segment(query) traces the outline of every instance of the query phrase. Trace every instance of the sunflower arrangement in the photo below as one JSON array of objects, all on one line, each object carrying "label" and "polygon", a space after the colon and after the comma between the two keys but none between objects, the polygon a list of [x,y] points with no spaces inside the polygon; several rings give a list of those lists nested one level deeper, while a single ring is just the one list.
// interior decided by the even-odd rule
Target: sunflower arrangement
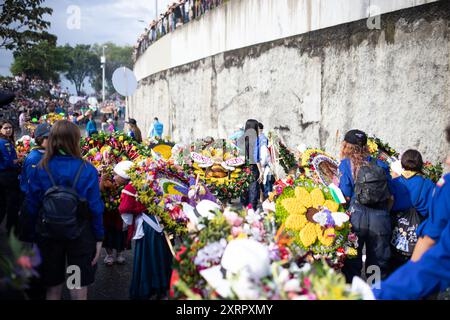
[{"label": "sunflower arrangement", "polygon": [[340,205],[334,201],[329,189],[316,183],[310,179],[304,178],[300,178],[291,186],[286,186],[283,190],[281,194],[276,200],[275,212],[277,224],[280,224],[288,236],[293,239],[293,243],[303,252],[312,252],[316,259],[324,257],[331,261],[332,264],[341,268],[343,260],[347,256],[353,256],[357,253],[355,249],[357,237],[350,232],[351,227],[348,216]]}]

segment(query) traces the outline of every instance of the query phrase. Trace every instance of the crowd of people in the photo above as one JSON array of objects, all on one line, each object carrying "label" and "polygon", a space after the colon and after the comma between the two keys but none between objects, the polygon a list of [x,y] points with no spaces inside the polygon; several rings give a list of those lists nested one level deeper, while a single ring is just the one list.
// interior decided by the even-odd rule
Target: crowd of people
[{"label": "crowd of people", "polygon": [[168,5],[166,13],[160,13],[158,20],[153,20],[140,36],[137,42],[134,46],[133,57],[135,62],[141,54],[142,55],[150,45],[168,33],[172,32],[183,25],[197,18],[212,9],[219,6],[228,0],[178,0],[178,2],[174,2]]},{"label": "crowd of people", "polygon": [[[131,185],[128,171],[134,163],[125,160],[114,166],[112,180],[99,173],[94,166],[82,158],[80,144],[82,134],[76,122],[86,118],[86,136],[98,133],[94,112],[90,110],[73,119],[56,121],[52,126],[45,122],[38,125],[34,132],[36,145],[22,162],[18,159],[15,147],[16,132],[14,122],[8,119],[0,119],[0,225],[5,218],[7,233],[15,232],[22,241],[38,244],[42,260],[39,270],[40,280],[35,283],[36,298],[60,299],[66,272],[66,265],[78,265],[81,270],[81,290],[71,290],[72,299],[87,299],[87,287],[95,281],[96,267],[102,248],[107,249],[104,264],[125,263],[123,251],[131,249],[131,239],[136,240],[133,274],[130,287],[130,297],[134,299],[167,298],[172,270],[172,257],[168,243],[161,235],[159,221],[150,215],[140,230],[135,228],[134,220],[126,222],[126,215],[136,216],[148,210],[137,198],[137,190]],[[341,147],[337,181],[345,201],[345,206],[350,215],[352,230],[358,237],[357,255],[355,259],[347,259],[342,271],[348,282],[369,272],[369,267],[379,267],[382,282],[372,289],[377,299],[413,299],[424,298],[450,287],[450,216],[448,175],[442,177],[436,185],[422,174],[424,163],[419,150],[407,150],[400,156],[401,171],[369,155],[367,134],[360,130],[350,130],[345,134]],[[240,203],[244,210],[262,210],[262,204],[272,190],[275,180],[270,165],[269,143],[262,122],[250,119],[231,136],[244,156],[253,177],[252,182],[241,194]],[[118,210],[121,215],[109,219],[104,215],[105,206],[100,193],[111,188],[122,188]],[[409,233],[409,243],[392,243],[394,226],[407,220],[405,213],[417,220],[400,233]],[[65,113],[64,98],[55,86],[57,98],[55,105],[51,100],[40,100],[36,105]],[[144,137],[133,118],[126,120],[128,135],[138,143],[142,143]],[[146,138],[163,137],[164,125],[155,117]],[[113,134],[118,129],[114,120],[104,115],[101,121],[101,131]],[[25,86],[19,80],[22,90],[41,90],[42,84]],[[11,107],[23,106],[25,100],[22,95]],[[447,131],[447,140],[450,144],[450,125]],[[446,163],[450,166],[450,155]]]}]

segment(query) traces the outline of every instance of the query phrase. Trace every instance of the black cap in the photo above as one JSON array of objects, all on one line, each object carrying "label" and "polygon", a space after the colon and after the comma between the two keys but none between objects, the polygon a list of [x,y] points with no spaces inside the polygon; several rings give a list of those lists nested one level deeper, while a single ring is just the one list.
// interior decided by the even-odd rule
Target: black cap
[{"label": "black cap", "polygon": [[135,119],[131,118],[129,119],[127,119],[129,120],[124,123],[134,124],[132,125],[137,125],[137,121]]},{"label": "black cap", "polygon": [[47,123],[43,123],[39,125],[38,125],[34,132],[34,136],[35,138],[42,137],[48,137],[50,133],[51,126]]},{"label": "black cap", "polygon": [[343,140],[351,144],[357,145],[361,147],[365,146],[367,143],[367,135],[363,131],[357,130],[351,130],[347,132]]}]

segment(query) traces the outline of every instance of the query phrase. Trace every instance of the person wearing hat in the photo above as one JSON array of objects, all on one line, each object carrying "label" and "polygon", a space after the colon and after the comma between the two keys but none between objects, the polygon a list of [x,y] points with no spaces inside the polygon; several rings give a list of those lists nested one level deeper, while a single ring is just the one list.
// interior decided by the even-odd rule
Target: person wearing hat
[{"label": "person wearing hat", "polygon": [[137,121],[135,119],[131,118],[129,120],[125,122],[128,126],[128,135],[138,142],[138,143],[142,143],[142,135],[140,130],[137,125]]},{"label": "person wearing hat", "polygon": [[114,168],[115,176],[114,178],[117,184],[126,184],[121,194],[119,209],[122,219],[128,227],[128,241],[135,240],[135,248],[133,270],[130,291],[130,298],[139,300],[148,299],[161,299],[167,297],[169,290],[172,271],[172,254],[157,217],[148,212],[147,208],[137,200],[137,191],[129,181],[128,171],[133,164],[129,162],[121,162]]},{"label": "person wearing hat", "polygon": [[[106,206],[103,217],[105,233],[103,245],[107,253],[104,262],[106,265],[111,266],[115,263],[124,264],[125,260],[123,253],[126,249],[131,249],[131,247],[127,241],[127,230],[123,228],[124,224],[118,209],[110,209],[111,207]],[[100,191],[112,194],[117,194],[123,187],[129,183],[130,179],[127,172],[133,165],[133,163],[129,161],[122,161],[115,166],[113,170],[113,179],[108,175],[102,174],[100,184]],[[116,251],[116,255],[114,257],[114,250]]]},{"label": "person wearing hat", "polygon": [[377,159],[372,159],[369,155],[367,144],[367,135],[363,132],[359,130],[350,130],[346,134],[342,144],[340,154],[341,162],[339,166],[339,187],[346,198],[351,216],[352,231],[358,236],[358,256],[352,259],[346,259],[343,272],[348,282],[351,282],[354,276],[361,276],[361,272],[363,264],[362,257],[362,251],[365,244],[366,248],[366,258],[365,265],[366,271],[369,266],[379,266],[382,279],[387,276],[388,268],[391,255],[390,249],[391,231],[391,220],[388,208],[388,202],[384,201],[372,206],[363,205],[357,199],[355,192],[355,185],[360,169],[370,163],[374,163],[383,169],[386,175],[385,178],[389,188],[391,179],[389,168],[385,163]]}]

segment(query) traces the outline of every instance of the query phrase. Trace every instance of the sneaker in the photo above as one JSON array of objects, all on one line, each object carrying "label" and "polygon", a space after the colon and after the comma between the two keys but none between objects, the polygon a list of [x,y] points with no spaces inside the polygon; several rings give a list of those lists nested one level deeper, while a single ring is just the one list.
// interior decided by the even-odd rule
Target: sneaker
[{"label": "sneaker", "polygon": [[112,266],[114,263],[114,257],[111,255],[109,255],[107,254],[104,260],[104,263],[109,266]]},{"label": "sneaker", "polygon": [[122,253],[119,253],[117,257],[116,262],[119,264],[124,264],[125,262],[125,258]]}]

